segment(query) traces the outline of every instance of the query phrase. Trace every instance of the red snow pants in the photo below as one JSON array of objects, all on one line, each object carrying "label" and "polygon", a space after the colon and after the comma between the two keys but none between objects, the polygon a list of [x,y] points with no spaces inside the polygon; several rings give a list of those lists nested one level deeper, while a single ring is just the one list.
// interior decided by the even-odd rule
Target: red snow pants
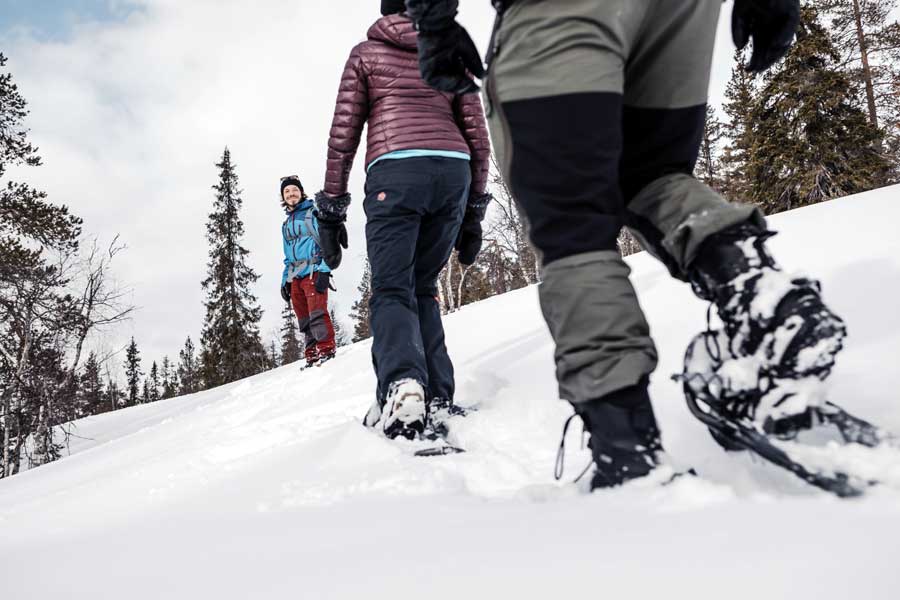
[{"label": "red snow pants", "polygon": [[298,319],[299,328],[304,337],[304,357],[309,361],[335,352],[335,335],[332,322],[328,310],[328,290],[321,294],[315,290],[315,278],[319,275],[315,272],[313,275],[294,279],[291,285],[291,301],[293,309]]}]

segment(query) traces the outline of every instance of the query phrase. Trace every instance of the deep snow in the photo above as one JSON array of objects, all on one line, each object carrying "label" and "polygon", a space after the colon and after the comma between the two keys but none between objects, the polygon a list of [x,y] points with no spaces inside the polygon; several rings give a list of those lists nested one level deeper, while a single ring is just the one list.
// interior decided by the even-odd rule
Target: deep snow
[{"label": "deep snow", "polygon": [[[210,391],[77,421],[69,458],[0,481],[0,576],[3,599],[105,598],[582,598],[894,598],[900,594],[900,576],[895,564],[900,548],[900,453],[861,451],[847,459],[863,470],[876,470],[888,482],[859,500],[839,501],[745,455],[725,455],[689,414],[672,373],[679,371],[686,343],[705,326],[706,307],[650,257],[642,254],[627,259],[661,354],[652,391],[666,446],[676,466],[693,466],[703,475],[660,487],[648,480],[587,496],[569,482],[589,460],[579,448],[579,427],[570,428],[565,482],[553,482],[553,463],[568,405],[556,399],[551,345],[532,287],[469,306],[446,318],[448,345],[456,365],[459,403],[479,408],[454,429],[467,454],[425,459],[412,457],[406,443],[387,441],[359,425],[375,388],[367,342],[346,348],[327,366],[300,372],[296,364]],[[850,336],[829,384],[829,399],[900,433],[897,359],[900,354],[900,242],[895,226],[900,218],[900,185],[779,215],[770,222],[781,233],[770,244],[782,266],[821,278],[827,302],[848,321]]]}]

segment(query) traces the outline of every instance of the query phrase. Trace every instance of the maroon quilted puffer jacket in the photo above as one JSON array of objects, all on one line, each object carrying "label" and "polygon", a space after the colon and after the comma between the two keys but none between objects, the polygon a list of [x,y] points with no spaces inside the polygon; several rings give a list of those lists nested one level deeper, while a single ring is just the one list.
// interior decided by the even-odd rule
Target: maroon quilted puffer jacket
[{"label": "maroon quilted puffer jacket", "polygon": [[364,125],[368,121],[366,166],[381,155],[398,150],[419,149],[463,152],[470,154],[472,173],[472,194],[484,193],[487,179],[490,147],[482,106],[477,94],[456,96],[432,90],[420,77],[416,47],[417,34],[410,19],[401,15],[390,15],[380,19],[368,30],[368,40],[356,46],[352,51],[343,72],[329,139],[325,193],[332,196],[347,192],[348,179]]}]

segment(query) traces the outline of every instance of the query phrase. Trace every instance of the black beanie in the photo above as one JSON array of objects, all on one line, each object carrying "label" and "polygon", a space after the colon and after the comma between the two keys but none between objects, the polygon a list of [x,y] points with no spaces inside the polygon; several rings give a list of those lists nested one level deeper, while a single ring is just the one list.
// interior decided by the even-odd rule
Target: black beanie
[{"label": "black beanie", "polygon": [[302,184],[298,178],[294,176],[289,176],[281,180],[280,189],[280,195],[282,199],[284,198],[283,194],[286,187],[290,185],[295,185],[299,188],[301,193],[302,198],[304,191]]},{"label": "black beanie", "polygon": [[405,12],[406,8],[405,4],[405,0],[381,0],[381,14],[385,16],[398,13]]}]

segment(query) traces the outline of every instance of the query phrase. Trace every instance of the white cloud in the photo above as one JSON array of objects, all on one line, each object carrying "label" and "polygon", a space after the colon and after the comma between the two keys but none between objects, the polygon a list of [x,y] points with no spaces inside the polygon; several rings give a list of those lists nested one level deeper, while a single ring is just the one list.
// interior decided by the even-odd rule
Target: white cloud
[{"label": "white cloud", "polygon": [[[29,104],[31,139],[40,146],[45,165],[24,177],[85,218],[85,231],[108,240],[118,232],[129,247],[117,266],[120,279],[134,287],[134,301],[141,309],[131,325],[118,330],[111,343],[121,344],[134,334],[147,364],[167,354],[174,359],[188,333],[197,341],[203,315],[201,282],[206,264],[205,221],[214,197],[210,188],[218,180],[214,164],[229,145],[244,191],[245,246],[251,251],[250,263],[262,276],[255,290],[266,312],[262,331],[267,337],[279,324],[281,259],[278,177],[299,172],[309,194],[320,188],[324,173],[326,144],[338,82],[347,53],[379,15],[377,0],[317,2],[310,0],[144,0],[124,22],[79,25],[65,42],[40,42],[21,34],[3,41],[10,68]],[[365,251],[361,203],[363,178],[361,159],[357,161],[350,185],[356,199],[349,217],[351,247],[336,278],[339,291],[334,297],[345,315],[355,297]],[[481,48],[486,47],[494,14],[487,0],[463,1],[461,18]],[[731,42],[720,35],[713,99],[719,98],[728,76]]]}]

